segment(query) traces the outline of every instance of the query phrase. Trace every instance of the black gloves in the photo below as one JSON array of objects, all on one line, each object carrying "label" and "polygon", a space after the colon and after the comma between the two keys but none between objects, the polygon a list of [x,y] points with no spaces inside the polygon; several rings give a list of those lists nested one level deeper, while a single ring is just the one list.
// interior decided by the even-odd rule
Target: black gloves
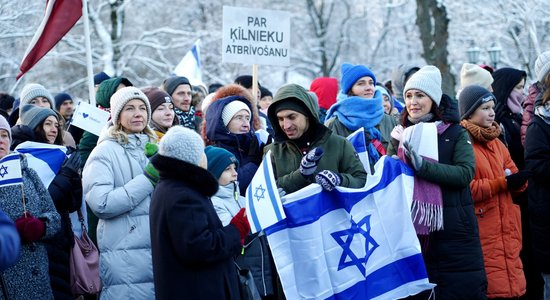
[{"label": "black gloves", "polygon": [[532,172],[529,170],[522,170],[518,172],[517,173],[506,176],[506,180],[508,189],[513,190],[515,190],[521,188],[527,181],[532,175]]}]

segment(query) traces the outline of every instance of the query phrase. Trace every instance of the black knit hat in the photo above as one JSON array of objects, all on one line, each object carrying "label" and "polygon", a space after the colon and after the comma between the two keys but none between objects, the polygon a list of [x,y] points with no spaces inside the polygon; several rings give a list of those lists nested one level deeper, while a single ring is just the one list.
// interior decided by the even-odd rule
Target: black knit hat
[{"label": "black knit hat", "polygon": [[[248,89],[252,88],[253,82],[253,76],[249,75],[241,75],[236,78],[234,82],[236,84],[238,84],[242,86],[247,89]],[[258,83],[258,88],[261,88],[261,86],[259,82]]]},{"label": "black knit hat", "polygon": [[312,117],[310,112],[307,108],[303,102],[298,99],[294,98],[289,98],[282,100],[272,104],[274,107],[273,112],[274,110],[275,116],[279,111],[284,110],[290,110],[295,111],[302,114],[307,117],[310,118]]},{"label": "black knit hat", "polygon": [[179,85],[185,85],[183,84],[189,85],[190,89],[192,89],[192,86],[187,78],[182,76],[174,76],[176,77],[171,77],[165,80],[162,85],[161,88],[171,96]]},{"label": "black knit hat", "polygon": [[460,93],[458,100],[459,104],[461,120],[468,119],[475,110],[484,103],[491,101],[496,101],[495,96],[488,90],[483,87],[475,85],[471,85],[465,87]]},{"label": "black knit hat", "polygon": [[63,102],[65,102],[67,100],[73,101],[72,97],[67,93],[62,92],[55,95],[54,99],[55,101],[55,108],[58,112]]}]

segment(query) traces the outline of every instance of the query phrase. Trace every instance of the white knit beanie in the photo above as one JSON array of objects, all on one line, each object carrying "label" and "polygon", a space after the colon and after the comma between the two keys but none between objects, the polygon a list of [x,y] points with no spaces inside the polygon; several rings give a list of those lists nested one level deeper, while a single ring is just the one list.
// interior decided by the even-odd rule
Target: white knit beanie
[{"label": "white knit beanie", "polygon": [[535,72],[537,81],[541,82],[542,83],[543,82],[545,77],[550,71],[550,51],[545,51],[547,52],[544,52],[538,56],[535,62]]},{"label": "white knit beanie", "polygon": [[20,105],[29,104],[34,98],[39,97],[45,97],[49,101],[51,109],[55,109],[54,98],[52,94],[43,86],[39,84],[35,83],[29,83],[24,86],[20,94]]},{"label": "white knit beanie", "polygon": [[463,89],[467,86],[473,85],[477,85],[483,87],[487,89],[490,87],[493,82],[493,78],[490,73],[486,70],[475,64],[468,63],[464,63],[462,67],[460,75],[461,85],[461,89]]},{"label": "white knit beanie", "polygon": [[141,100],[145,103],[147,110],[147,124],[149,124],[151,117],[151,109],[149,101],[145,94],[137,87],[129,86],[131,87],[125,87],[117,91],[112,95],[110,99],[111,117],[113,124],[117,124],[120,114],[124,106],[130,101],[135,99],[137,100]]},{"label": "white knit beanie", "polygon": [[170,128],[160,141],[158,152],[161,155],[187,162],[198,166],[204,153],[204,143],[200,135],[193,130],[187,128],[180,125],[177,125]]},{"label": "white knit beanie", "polygon": [[403,92],[404,99],[407,91],[411,89],[416,89],[421,91],[428,95],[439,107],[442,95],[441,80],[442,82],[441,74],[438,68],[432,65],[428,65],[423,67],[411,76],[405,85]]},{"label": "white knit beanie", "polygon": [[11,128],[11,127],[7,120],[1,114],[0,116],[0,129],[7,131],[9,138],[10,142],[12,141]]},{"label": "white knit beanie", "polygon": [[223,110],[222,113],[222,119],[225,127],[226,126],[227,126],[233,117],[238,112],[242,110],[247,110],[250,116],[251,112],[249,107],[243,102],[239,100],[235,100],[225,105]]}]

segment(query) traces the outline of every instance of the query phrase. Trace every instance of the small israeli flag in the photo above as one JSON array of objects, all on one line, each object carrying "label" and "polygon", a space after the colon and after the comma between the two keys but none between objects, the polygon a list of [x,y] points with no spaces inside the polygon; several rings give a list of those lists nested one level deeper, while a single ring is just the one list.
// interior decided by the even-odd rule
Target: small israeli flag
[{"label": "small israeli flag", "polygon": [[264,158],[246,191],[246,205],[247,217],[251,227],[251,232],[255,233],[286,218],[277,188],[273,173],[271,159],[271,150],[264,157]]},{"label": "small israeli flag", "polygon": [[20,144],[15,148],[16,152],[25,154],[28,163],[28,167],[34,169],[37,173],[47,189],[54,178],[61,168],[62,165],[67,156],[66,155],[67,148],[65,146],[61,146],[43,143],[31,142],[27,141]]},{"label": "small israeli flag", "polygon": [[6,186],[11,185],[22,184],[22,175],[20,162],[20,158],[18,153],[14,153],[6,156],[0,160],[0,186]]}]

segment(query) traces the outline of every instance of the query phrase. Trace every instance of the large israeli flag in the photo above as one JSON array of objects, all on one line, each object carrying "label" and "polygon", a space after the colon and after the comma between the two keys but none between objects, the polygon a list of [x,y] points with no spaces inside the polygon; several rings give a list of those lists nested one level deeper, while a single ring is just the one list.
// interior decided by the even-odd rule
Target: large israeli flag
[{"label": "large israeli flag", "polygon": [[60,169],[67,156],[66,155],[67,148],[64,146],[55,145],[43,143],[31,142],[27,141],[20,144],[15,148],[15,152],[22,153],[27,157],[28,167],[34,169],[37,173],[47,189]]},{"label": "large israeli flag", "polygon": [[409,296],[434,287],[428,280],[418,240],[411,219],[407,198],[412,197],[413,171],[399,160],[383,156],[376,165],[374,175],[368,177],[366,188],[360,189],[351,189],[339,187],[333,192],[321,191],[318,185],[311,185],[285,197],[284,210],[287,218],[270,227],[265,229],[283,287],[287,299],[394,299]]},{"label": "large israeli flag", "polygon": [[251,227],[251,232],[255,233],[284,219],[285,216],[273,173],[271,159],[271,151],[268,151],[258,169],[246,191],[246,205],[247,217]]},{"label": "large israeli flag", "polygon": [[4,156],[0,161],[0,186],[6,186],[11,185],[22,184],[22,175],[20,162],[20,158],[18,153],[15,153]]}]

